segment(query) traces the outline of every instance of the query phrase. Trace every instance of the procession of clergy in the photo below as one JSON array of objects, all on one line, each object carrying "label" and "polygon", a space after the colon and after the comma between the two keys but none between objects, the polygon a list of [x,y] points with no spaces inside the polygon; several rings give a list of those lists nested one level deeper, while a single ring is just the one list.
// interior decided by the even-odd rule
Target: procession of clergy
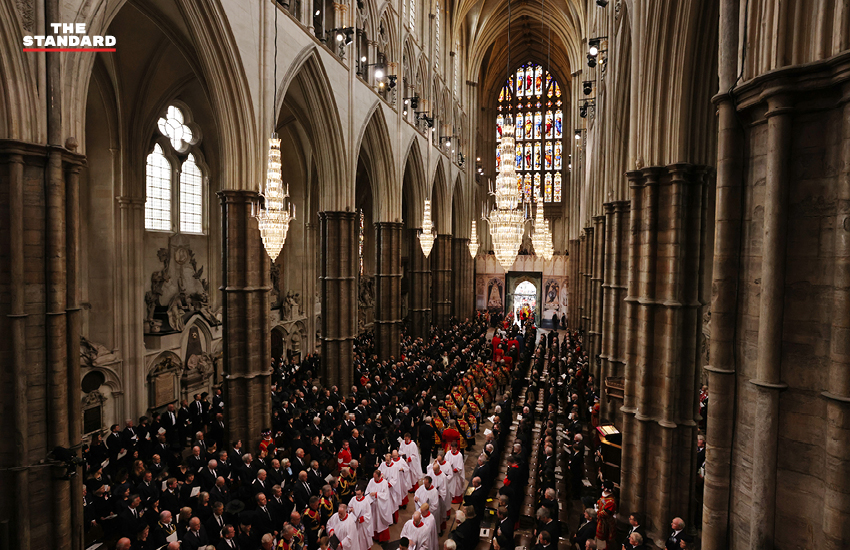
[{"label": "procession of clergy", "polygon": [[[356,495],[348,504],[339,503],[338,513],[328,519],[326,527],[327,535],[338,539],[343,549],[364,550],[371,548],[373,541],[384,542],[389,541],[389,527],[398,521],[398,510],[408,505],[411,493],[416,510],[401,531],[401,537],[408,539],[410,547],[434,550],[438,548],[439,533],[445,530],[450,513],[451,503],[460,503],[465,487],[463,454],[459,452],[457,442],[452,443],[450,451],[438,450],[437,459],[428,465],[426,474],[421,471],[419,449],[408,433],[398,449],[386,455],[386,459],[374,473],[372,478],[365,487],[362,482],[356,487]],[[348,466],[342,463],[341,477],[349,476]]]}]

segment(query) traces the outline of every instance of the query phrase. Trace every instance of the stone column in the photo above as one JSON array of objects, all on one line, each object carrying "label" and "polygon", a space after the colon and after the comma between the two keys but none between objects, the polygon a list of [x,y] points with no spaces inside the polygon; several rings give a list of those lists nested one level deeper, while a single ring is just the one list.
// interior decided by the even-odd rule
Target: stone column
[{"label": "stone column", "polygon": [[432,292],[432,306],[434,313],[434,324],[439,327],[444,328],[448,326],[452,310],[452,287],[452,239],[451,235],[437,235],[431,255],[431,268],[433,273]]},{"label": "stone column", "polygon": [[[66,264],[66,296],[67,366],[68,420],[69,448],[76,452],[81,446],[82,422],[82,411],[79,397],[81,388],[80,349],[81,323],[80,314],[78,273],[79,267],[78,257],[80,230],[80,220],[79,181],[81,165],[74,163],[67,166],[65,176],[66,198],[66,217],[65,246],[67,251]],[[83,476],[79,474],[70,480],[71,546],[72,550],[82,550],[84,538],[84,517],[82,484]]]},{"label": "stone column", "polygon": [[847,421],[850,416],[850,85],[844,84],[842,101],[843,120],[841,142],[841,170],[840,185],[837,191],[837,200],[834,275],[834,300],[836,311],[832,318],[830,360],[828,375],[828,385],[830,389],[822,394],[826,399],[827,416],[825,448],[826,454],[825,494],[823,514],[823,534],[827,550],[841,550],[850,538],[850,523],[846,520],[850,512],[850,477],[846,473],[850,458],[850,425]]},{"label": "stone column", "polygon": [[[706,426],[706,462],[703,498],[702,545],[705,550],[725,550],[730,546],[728,537],[732,447],[735,426],[736,374],[734,350],[738,295],[739,253],[742,212],[741,206],[743,149],[743,138],[733,98],[724,94],[718,102],[718,150],[715,231],[711,309],[711,337],[709,345],[709,363],[706,367],[710,405]],[[721,35],[721,51],[730,47],[723,45],[730,40],[737,44],[738,1],[724,0],[721,4]],[[721,79],[721,89],[727,90],[735,78],[735,64],[737,49],[727,52],[728,68],[725,87]]]},{"label": "stone column", "polygon": [[[584,249],[582,255],[582,270],[583,276],[582,301],[583,305],[582,326],[585,332],[584,344],[592,355],[591,343],[593,339],[591,333],[592,310],[593,306],[592,293],[593,257],[595,236],[592,225],[584,228],[586,237],[584,244]],[[589,357],[592,364],[594,361],[594,357]],[[591,373],[595,368],[591,365]]]},{"label": "stone column", "polygon": [[401,313],[401,240],[402,224],[393,222],[376,222],[376,246],[375,301],[375,343],[379,360],[387,360],[391,357],[400,358],[401,328],[402,324]]},{"label": "stone column", "polygon": [[576,309],[575,328],[582,331],[585,327],[584,322],[585,310],[584,306],[585,278],[584,273],[587,260],[586,246],[587,240],[587,234],[583,232],[578,239],[578,254],[576,254],[577,261],[576,270],[577,279],[576,284]]},{"label": "stone column", "polygon": [[260,438],[260,431],[270,426],[271,418],[270,385],[272,380],[269,313],[270,305],[269,258],[263,246],[256,219],[251,214],[258,198],[257,192],[245,190],[223,190],[218,193],[222,208],[222,304],[223,312],[222,345],[224,372],[223,388],[228,409],[226,420],[229,440],[241,439],[247,448],[253,448]]},{"label": "stone column", "polygon": [[569,241],[569,294],[568,317],[568,329],[573,330],[578,329],[579,317],[580,267],[580,239],[573,239]]},{"label": "stone column", "polygon": [[713,230],[705,225],[707,203],[705,199],[707,181],[705,168],[687,163],[663,167],[653,167],[628,173],[632,193],[629,294],[626,299],[629,309],[629,323],[627,341],[626,392],[624,406],[623,491],[621,498],[623,513],[643,509],[649,514],[648,533],[655,539],[666,536],[668,518],[679,515],[690,525],[694,510],[695,442],[696,429],[695,406],[697,359],[697,337],[701,331],[700,314],[701,309],[702,275],[705,269],[704,232]]},{"label": "stone column", "polygon": [[604,216],[597,216],[593,218],[594,224],[594,245],[591,278],[591,290],[592,310],[590,331],[593,338],[589,349],[592,365],[591,370],[594,374],[597,385],[602,389],[601,372],[601,365],[597,358],[601,353],[602,340],[603,296],[602,282],[605,263],[605,241],[606,229]]},{"label": "stone column", "polygon": [[475,294],[473,270],[474,266],[474,261],[469,252],[468,246],[470,239],[466,238],[452,238],[452,275],[453,279],[452,290],[452,314],[460,320],[473,316]]},{"label": "stone column", "polygon": [[410,323],[410,334],[415,338],[427,338],[429,334],[431,321],[431,264],[429,259],[423,255],[418,236],[420,230],[418,228],[408,229],[409,256],[410,266],[409,272],[410,276],[408,296]]},{"label": "stone column", "polygon": [[356,212],[338,211],[325,211],[319,213],[321,226],[320,275],[322,318],[322,365],[328,384],[335,384],[345,393],[349,392],[353,382],[353,344],[357,328],[357,311],[358,233],[356,229],[357,217]]},{"label": "stone column", "polygon": [[767,124],[767,147],[762,265],[759,318],[757,378],[750,381],[756,389],[756,417],[759,421],[758,429],[753,430],[752,498],[754,503],[750,527],[750,548],[769,550],[774,547],[777,452],[779,424],[779,393],[788,386],[780,381],[783,324],[788,197],[790,170],[791,125],[793,108],[788,98],[780,96],[768,98]]},{"label": "stone column", "polygon": [[[603,320],[601,357],[602,361],[602,369],[600,387],[604,387],[605,379],[609,377],[625,377],[625,362],[623,341],[625,334],[625,307],[623,299],[627,288],[625,284],[628,274],[628,224],[625,217],[629,209],[629,201],[618,201],[605,204],[605,240],[604,255],[605,259],[603,288],[605,316]],[[621,427],[619,406],[614,406],[605,396],[601,401],[601,416],[603,420],[610,421]]]},{"label": "stone column", "polygon": [[10,301],[7,317],[11,332],[10,337],[13,380],[14,422],[12,435],[14,452],[14,489],[7,493],[14,505],[12,534],[17,548],[30,550],[30,500],[27,496],[29,472],[29,423],[27,391],[27,329],[25,265],[24,228],[24,160],[21,154],[15,153],[8,156],[9,186],[9,216],[8,220]]}]

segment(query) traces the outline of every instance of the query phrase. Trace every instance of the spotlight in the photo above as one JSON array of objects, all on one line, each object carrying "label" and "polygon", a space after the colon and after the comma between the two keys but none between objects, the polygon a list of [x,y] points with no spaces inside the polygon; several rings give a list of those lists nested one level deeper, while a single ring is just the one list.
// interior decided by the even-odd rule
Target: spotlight
[{"label": "spotlight", "polygon": [[594,57],[589,54],[587,56],[587,64],[589,68],[591,68],[595,67],[597,62],[595,57]]},{"label": "spotlight", "polygon": [[576,130],[575,133],[575,138],[576,140],[580,140],[581,138],[581,130]]},{"label": "spotlight", "polygon": [[417,96],[412,96],[414,97],[410,98],[411,103],[411,107],[414,109],[418,108],[419,104],[419,97]]},{"label": "spotlight", "polygon": [[379,88],[383,88],[384,86],[384,82],[380,82],[379,84]]},{"label": "spotlight", "polygon": [[394,89],[396,85],[397,81],[397,76],[395,75],[390,75],[388,76],[387,77],[387,85],[390,90]]},{"label": "spotlight", "polygon": [[570,169],[571,171],[572,165],[570,162],[568,165],[568,169]]},{"label": "spotlight", "polygon": [[446,142],[446,146],[449,147],[451,146],[451,140],[447,140]]},{"label": "spotlight", "polygon": [[344,35],[341,33],[337,33],[336,35],[336,39],[338,42],[342,42],[344,39]]},{"label": "spotlight", "polygon": [[383,70],[380,68],[376,68],[375,73],[375,78],[379,79],[384,77]]},{"label": "spotlight", "polygon": [[602,8],[608,7],[607,6],[610,0],[596,0],[596,5]]},{"label": "spotlight", "polygon": [[403,113],[404,116],[407,116],[408,113],[407,110],[404,110]]},{"label": "spotlight", "polygon": [[362,56],[360,59],[361,63],[365,63],[367,61],[367,57],[366,56]]},{"label": "spotlight", "polygon": [[404,105],[408,105],[409,101],[408,99],[404,99]]},{"label": "spotlight", "polygon": [[587,107],[586,105],[583,105],[580,107],[579,114],[581,118],[586,118],[587,116]]},{"label": "spotlight", "polygon": [[583,91],[584,95],[590,95],[592,92],[592,81],[584,81],[583,84]]},{"label": "spotlight", "polygon": [[480,157],[478,157],[477,156],[476,161],[479,162],[481,161]]},{"label": "spotlight", "polygon": [[313,15],[318,16],[319,16],[321,12],[320,10],[316,10],[315,14]]},{"label": "spotlight", "polygon": [[594,57],[598,55],[599,51],[598,46],[594,44],[590,46],[588,54]]}]

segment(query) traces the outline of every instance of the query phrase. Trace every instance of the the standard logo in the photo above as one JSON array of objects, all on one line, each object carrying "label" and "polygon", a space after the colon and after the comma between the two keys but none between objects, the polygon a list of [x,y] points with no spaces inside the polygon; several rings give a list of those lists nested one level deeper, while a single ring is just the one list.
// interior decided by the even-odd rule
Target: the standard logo
[{"label": "the standard logo", "polygon": [[23,52],[115,52],[116,38],[110,35],[103,35],[87,36],[86,31],[86,25],[82,23],[49,23],[54,33],[49,35],[28,35],[23,37]]}]

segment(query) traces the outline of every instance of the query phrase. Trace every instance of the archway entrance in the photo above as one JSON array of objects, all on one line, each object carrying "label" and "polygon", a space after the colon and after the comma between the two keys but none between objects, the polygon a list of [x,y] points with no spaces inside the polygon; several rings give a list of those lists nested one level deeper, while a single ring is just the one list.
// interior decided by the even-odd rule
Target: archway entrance
[{"label": "archway entrance", "polygon": [[513,313],[515,321],[520,318],[520,312],[525,312],[526,316],[533,315],[536,325],[540,327],[542,296],[542,273],[536,272],[507,272],[506,277],[506,289],[505,314]]},{"label": "archway entrance", "polygon": [[527,281],[523,281],[517,287],[514,293],[514,302],[513,309],[515,321],[518,323],[529,317],[535,311],[537,304],[537,290],[531,282]]}]

